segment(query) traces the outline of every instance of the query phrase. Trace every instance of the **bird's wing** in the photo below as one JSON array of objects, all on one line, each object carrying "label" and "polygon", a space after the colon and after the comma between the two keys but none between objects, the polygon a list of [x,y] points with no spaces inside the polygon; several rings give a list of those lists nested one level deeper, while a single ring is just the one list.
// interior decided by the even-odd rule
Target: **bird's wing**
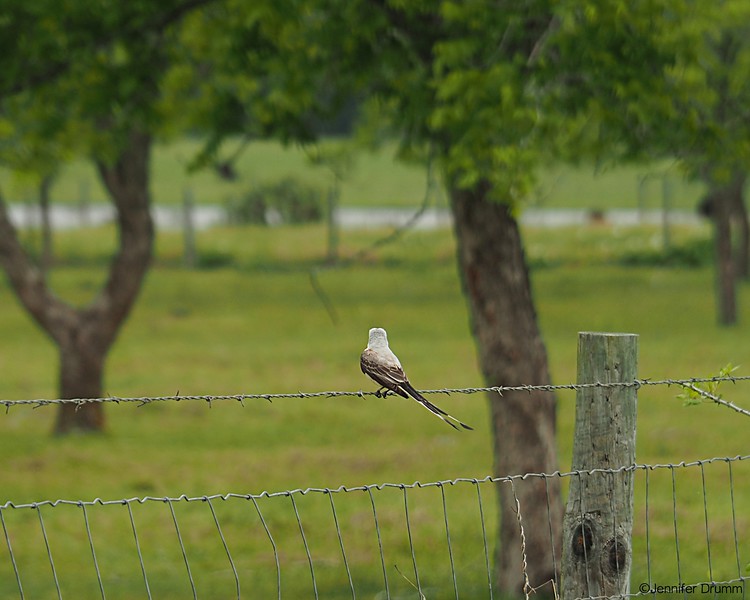
[{"label": "bird's wing", "polygon": [[391,361],[384,359],[374,351],[368,348],[363,351],[360,360],[360,364],[362,372],[367,375],[380,385],[406,398],[408,395],[402,388],[403,383],[407,381],[404,371],[398,362]]}]

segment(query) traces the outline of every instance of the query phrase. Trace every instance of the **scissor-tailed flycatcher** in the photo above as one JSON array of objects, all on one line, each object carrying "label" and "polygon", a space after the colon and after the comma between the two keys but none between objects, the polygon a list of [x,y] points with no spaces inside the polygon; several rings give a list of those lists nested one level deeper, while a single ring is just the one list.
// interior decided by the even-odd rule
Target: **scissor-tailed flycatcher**
[{"label": "scissor-tailed flycatcher", "polygon": [[379,391],[385,388],[405,398],[411,397],[452,427],[458,429],[457,424],[466,429],[471,430],[474,429],[453,417],[424,398],[410,383],[404,372],[399,360],[389,347],[386,332],[383,328],[371,328],[369,332],[368,346],[362,353],[360,359],[361,371],[381,386]]}]

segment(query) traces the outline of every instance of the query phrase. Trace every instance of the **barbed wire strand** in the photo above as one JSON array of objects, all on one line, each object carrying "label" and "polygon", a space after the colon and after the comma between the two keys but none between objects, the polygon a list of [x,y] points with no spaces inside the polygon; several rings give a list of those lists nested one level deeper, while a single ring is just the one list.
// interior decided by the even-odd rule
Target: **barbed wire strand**
[{"label": "barbed wire strand", "polygon": [[682,383],[681,385],[687,389],[689,389],[694,392],[705,398],[728,408],[746,416],[750,416],[750,411],[742,408],[729,401],[726,400],[706,390],[704,390],[691,383]]},{"label": "barbed wire strand", "polygon": [[[243,404],[245,400],[265,400],[270,402],[280,399],[301,399],[351,397],[381,397],[395,394],[391,392],[342,391],[331,391],[280,393],[257,393],[218,395],[184,395],[128,397],[110,396],[94,398],[6,399],[0,400],[0,406],[6,407],[6,412],[12,407],[29,405],[36,408],[48,405],[70,404],[81,405],[96,403],[134,403],[140,406],[160,402],[206,402],[210,406],[213,402],[226,401],[235,401]],[[648,379],[637,379],[625,382],[606,382],[530,385],[453,388],[444,388],[420,390],[421,394],[459,394],[496,393],[502,395],[506,392],[528,392],[540,391],[553,392],[567,390],[573,391],[590,388],[612,388],[652,386],[681,386],[700,393],[705,397],[749,416],[750,412],[699,388],[695,389],[688,387],[699,383],[740,382],[750,380],[749,376],[721,376],[698,378],[652,380]]]}]

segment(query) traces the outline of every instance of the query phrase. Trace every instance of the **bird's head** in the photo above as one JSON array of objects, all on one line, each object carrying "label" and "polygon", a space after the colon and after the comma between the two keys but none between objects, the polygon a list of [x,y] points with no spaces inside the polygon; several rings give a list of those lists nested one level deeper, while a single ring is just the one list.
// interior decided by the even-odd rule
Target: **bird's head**
[{"label": "bird's head", "polygon": [[387,348],[388,346],[387,334],[385,329],[376,327],[377,328],[371,328],[369,331],[368,347],[375,349],[380,348]]}]

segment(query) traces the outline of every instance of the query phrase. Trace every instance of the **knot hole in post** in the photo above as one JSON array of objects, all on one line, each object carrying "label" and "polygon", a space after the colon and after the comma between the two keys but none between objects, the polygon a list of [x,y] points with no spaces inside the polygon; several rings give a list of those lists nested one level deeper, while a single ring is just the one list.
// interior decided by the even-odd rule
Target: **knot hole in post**
[{"label": "knot hole in post", "polygon": [[591,522],[584,520],[575,527],[572,534],[571,547],[573,555],[581,559],[590,560],[594,549],[594,531]]},{"label": "knot hole in post", "polygon": [[618,534],[606,541],[604,548],[605,566],[608,576],[613,577],[627,573],[627,568],[630,551],[628,543],[622,535]]}]

